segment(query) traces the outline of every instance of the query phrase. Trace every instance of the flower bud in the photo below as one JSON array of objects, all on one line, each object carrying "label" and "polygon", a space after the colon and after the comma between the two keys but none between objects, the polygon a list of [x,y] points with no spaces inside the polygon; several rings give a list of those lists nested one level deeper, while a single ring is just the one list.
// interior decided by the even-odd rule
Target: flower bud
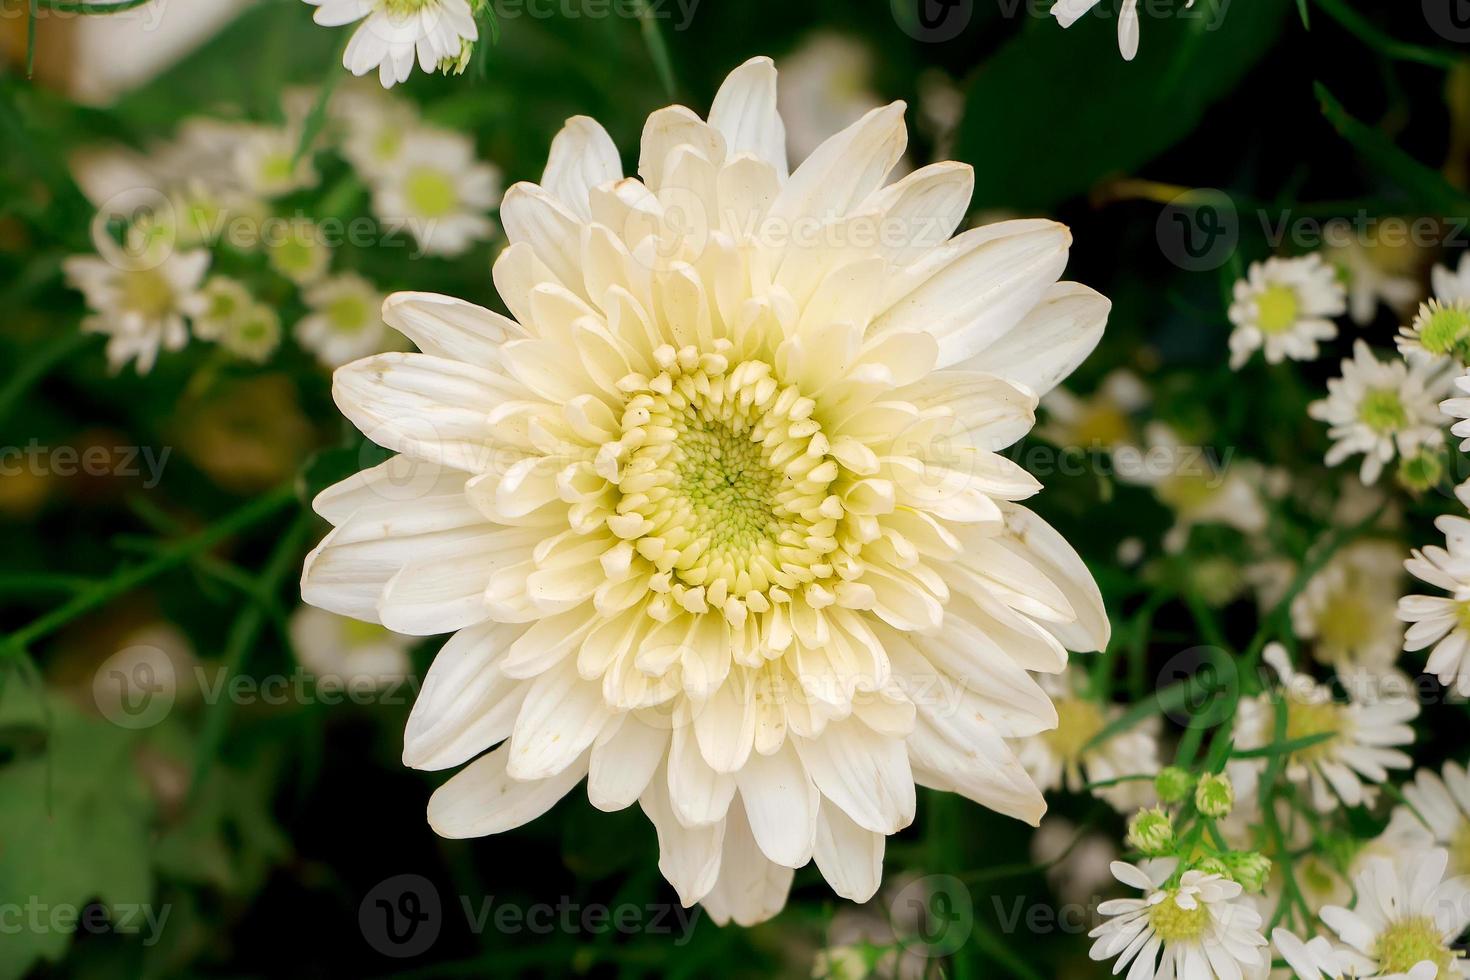
[{"label": "flower bud", "polygon": [[1224,863],[1227,869],[1226,875],[1241,885],[1246,892],[1258,893],[1263,890],[1270,874],[1272,863],[1269,858],[1257,852],[1233,852],[1225,856]]},{"label": "flower bud", "polygon": [[1188,795],[1194,784],[1194,777],[1187,771],[1179,767],[1172,766],[1162,769],[1155,778],[1155,790],[1160,800],[1165,803],[1181,803]]},{"label": "flower bud", "polygon": [[1195,804],[1198,811],[1205,816],[1215,818],[1229,815],[1234,803],[1234,789],[1228,777],[1223,774],[1207,774],[1202,776],[1195,790]]},{"label": "flower bud", "polygon": [[1171,817],[1160,808],[1140,810],[1129,822],[1127,839],[1131,846],[1150,857],[1161,856],[1170,852],[1175,843],[1174,829]]}]

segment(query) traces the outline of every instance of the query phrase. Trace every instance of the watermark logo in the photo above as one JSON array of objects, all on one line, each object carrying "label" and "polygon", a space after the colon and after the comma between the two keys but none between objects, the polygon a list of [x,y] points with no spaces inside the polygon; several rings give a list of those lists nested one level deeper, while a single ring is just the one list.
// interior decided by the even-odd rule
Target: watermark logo
[{"label": "watermark logo", "polygon": [[1222,191],[1211,189],[1200,189],[1186,192],[1175,197],[1162,209],[1156,224],[1156,234],[1162,253],[1175,265],[1187,271],[1198,272],[1218,269],[1228,261],[1239,243],[1239,218],[1232,199]]},{"label": "watermark logo", "polygon": [[359,907],[359,923],[363,936],[372,948],[383,955],[396,958],[414,957],[427,951],[437,939],[443,922],[441,901],[437,889],[427,878],[416,874],[403,874],[385,880],[368,892]]},{"label": "watermark logo", "polygon": [[940,43],[952,40],[960,35],[971,22],[974,12],[974,0],[891,0],[891,12],[896,22],[903,31],[916,40],[927,43]]},{"label": "watermark logo", "polygon": [[939,958],[951,955],[963,947],[971,935],[974,924],[973,902],[968,887],[954,876],[940,874],[921,877],[909,883],[894,896],[889,908],[892,929],[900,945],[910,952],[928,958]]},{"label": "watermark logo", "polygon": [[177,691],[177,677],[173,662],[165,651],[155,646],[139,645],[120,650],[105,661],[93,677],[93,699],[100,713],[112,723],[122,728],[136,730],[150,727],[162,721],[172,709]]},{"label": "watermark logo", "polygon": [[1422,0],[1422,4],[1425,20],[1436,34],[1448,41],[1461,44],[1470,42],[1470,0]]}]

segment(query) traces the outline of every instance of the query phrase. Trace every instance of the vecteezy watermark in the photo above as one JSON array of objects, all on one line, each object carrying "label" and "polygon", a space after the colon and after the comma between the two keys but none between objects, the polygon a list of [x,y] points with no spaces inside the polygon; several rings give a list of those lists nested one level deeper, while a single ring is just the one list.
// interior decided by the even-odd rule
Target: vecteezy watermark
[{"label": "vecteezy watermark", "polygon": [[916,40],[928,43],[941,43],[958,37],[970,23],[974,14],[974,0],[890,0],[891,13],[895,21],[904,32]]},{"label": "vecteezy watermark", "polygon": [[973,931],[975,918],[972,898],[968,887],[959,879],[949,875],[937,874],[915,879],[903,887],[889,903],[890,925],[899,944],[909,952],[927,958],[937,958],[949,956],[964,946]]},{"label": "vecteezy watermark", "polygon": [[1470,0],[1422,0],[1422,7],[1425,20],[1433,31],[1445,40],[1459,44],[1470,43]]},{"label": "vecteezy watermark", "polygon": [[[86,18],[93,15],[74,4],[54,8],[44,3],[31,4],[29,0],[0,0],[0,21],[27,18],[33,6],[36,21],[54,20],[61,21]],[[162,20],[169,5],[167,0],[154,1],[107,14],[108,20],[129,21],[142,21],[142,31],[151,32],[157,29]]]},{"label": "vecteezy watermark", "polygon": [[585,19],[596,20],[615,18],[637,19],[643,18],[670,22],[673,30],[684,31],[690,26],[701,0],[490,0],[490,6],[499,20],[514,20],[518,18],[573,20]]},{"label": "vecteezy watermark", "polygon": [[[611,905],[580,901],[564,895],[553,902],[511,902],[492,895],[474,896],[460,894],[453,914],[462,915],[465,927],[475,936],[491,931],[509,935],[528,934],[542,936],[559,933],[572,935],[641,934],[668,936],[675,947],[682,947],[691,939],[703,910],[699,905],[688,909],[676,903],[620,903]],[[433,882],[420,875],[409,873],[388,878],[372,888],[359,904],[359,925],[365,940],[377,953],[396,958],[409,958],[423,954],[438,940],[450,913]]]},{"label": "vecteezy watermark", "polygon": [[131,478],[143,476],[143,489],[152,489],[158,485],[171,452],[171,447],[131,446],[90,445],[80,449],[71,445],[48,446],[33,438],[23,446],[0,446],[0,478],[24,475],[70,477],[81,475],[97,477],[111,476]]},{"label": "vecteezy watermark", "polygon": [[1197,272],[1217,269],[1229,261],[1239,242],[1239,219],[1233,200],[1221,190],[1199,189],[1180,194],[1167,203],[1156,221],[1156,236],[1163,254],[1173,263],[1184,270]]},{"label": "vecteezy watermark", "polygon": [[158,943],[171,911],[171,905],[120,903],[109,906],[94,904],[49,903],[38,896],[28,896],[24,902],[12,901],[0,902],[0,936],[58,933],[69,935],[79,931],[90,934],[112,933],[141,936],[142,945],[150,947]]}]

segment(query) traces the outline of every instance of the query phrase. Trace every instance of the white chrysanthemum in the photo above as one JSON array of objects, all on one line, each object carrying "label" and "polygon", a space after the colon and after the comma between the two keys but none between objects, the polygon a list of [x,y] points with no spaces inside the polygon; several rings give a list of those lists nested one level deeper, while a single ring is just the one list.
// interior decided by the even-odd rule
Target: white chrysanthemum
[{"label": "white chrysanthemum", "polygon": [[314,676],[318,685],[332,689],[359,691],[385,688],[404,680],[411,669],[409,652],[418,638],[393,632],[382,626],[303,605],[293,612],[288,623],[291,642],[301,666]]},{"label": "white chrysanthemum", "polygon": [[[1138,8],[1138,0],[1123,0],[1119,13],[1118,34],[1119,50],[1125,60],[1131,61],[1136,57],[1140,38]],[[1096,7],[1100,0],[1057,0],[1049,10],[1063,29],[1067,28]],[[1185,7],[1192,7],[1194,0],[1188,0]]]},{"label": "white chrysanthemum", "polygon": [[[1241,749],[1259,749],[1274,743],[1278,710],[1286,710],[1286,741],[1316,737],[1320,740],[1285,755],[1285,777],[1309,790],[1309,800],[1317,810],[1325,812],[1337,807],[1339,799],[1349,807],[1372,801],[1376,792],[1372,786],[1387,781],[1389,769],[1409,769],[1413,760],[1397,747],[1412,745],[1415,733],[1408,723],[1419,715],[1419,704],[1410,697],[1378,697],[1361,678],[1344,676],[1348,701],[1335,701],[1329,688],[1292,669],[1284,647],[1274,643],[1267,646],[1263,656],[1283,682],[1277,695],[1265,694],[1240,701],[1236,723],[1236,746]],[[1238,772],[1248,768],[1254,773],[1265,766],[1264,761],[1254,760],[1231,771]]]},{"label": "white chrysanthemum", "polygon": [[190,337],[185,316],[210,264],[210,254],[204,250],[181,252],[171,250],[161,258],[119,255],[117,263],[98,256],[72,256],[62,263],[68,285],[82,292],[93,313],[82,320],[82,330],[108,335],[106,357],[114,372],[132,360],[140,375],[152,369],[160,349],[175,351],[183,348]]},{"label": "white chrysanthemum", "polygon": [[485,213],[500,200],[500,174],[496,168],[476,159],[471,139],[450,131],[424,128],[410,134],[389,172],[376,183],[373,198],[374,213],[390,228],[407,228],[426,254],[452,256],[463,253],[476,242],[491,237],[495,226]]},{"label": "white chrysanthemum", "polygon": [[1339,331],[1332,318],[1346,312],[1346,293],[1334,270],[1316,254],[1295,258],[1274,258],[1250,264],[1246,278],[1236,281],[1228,314],[1234,328],[1229,339],[1231,369],[1240,369],[1255,350],[1263,349],[1266,363],[1277,364],[1288,358],[1301,361],[1314,360],[1319,354],[1319,342],[1334,339]]},{"label": "white chrysanthemum", "polygon": [[1397,545],[1384,541],[1366,540],[1341,548],[1310,580],[1291,602],[1290,611],[1295,636],[1313,643],[1312,654],[1319,662],[1340,666],[1357,665],[1379,670],[1392,666],[1402,648],[1402,628],[1397,613],[1397,601],[1404,579],[1400,571],[1401,552]]},{"label": "white chrysanthemum", "polygon": [[1422,305],[1410,326],[1400,328],[1396,344],[1403,355],[1437,358],[1445,357],[1452,358],[1463,367],[1470,363],[1470,300],[1465,299],[1443,302],[1438,299],[1432,299]]},{"label": "white chrysanthemum", "polygon": [[307,602],[413,634],[457,632],[436,658],[406,729],[405,762],[428,770],[471,764],[434,793],[428,819],[446,837],[501,833],[538,816],[585,777],[591,802],[609,811],[640,802],[660,838],[660,868],[687,904],[702,900],[716,921],[758,922],[781,909],[794,869],[813,859],[839,895],[864,901],[878,886],[885,838],[914,819],[915,783],[961,794],[1035,824],[1046,804],[1004,741],[1054,727],[1057,713],[1028,671],[1061,672],[1070,649],[1102,649],[1109,623],[1087,569],[1058,533],[1016,502],[1039,489],[1035,479],[996,452],[1031,428],[1036,399],[1072,370],[1098,342],[1110,304],[1089,288],[1056,281],[1067,260],[1068,230],[1050,221],[1007,222],[946,239],[966,213],[972,170],[944,162],[883,187],[906,142],[901,103],[875,110],[830,139],[787,178],[773,64],[763,57],[744,64],[720,87],[708,123],[681,106],[655,112],[643,132],[639,180],[624,177],[611,138],[591,120],[573,119],[554,142],[542,184],[511,187],[500,212],[511,244],[494,265],[494,281],[514,320],[445,296],[391,296],[384,316],[424,351],[373,356],[335,372],[335,401],[364,434],[401,455],[323,492],[314,505],[336,527],[308,558],[301,585]]},{"label": "white chrysanthemum", "polygon": [[1353,908],[1327,906],[1319,915],[1346,946],[1335,948],[1322,936],[1304,944],[1293,934],[1277,929],[1272,938],[1293,970],[1304,980],[1331,977],[1409,978],[1413,980],[1470,976],[1461,952],[1452,946],[1470,923],[1470,890],[1464,878],[1444,879],[1448,858],[1445,850],[1413,851],[1393,857],[1371,857],[1354,880],[1357,901]]},{"label": "white chrysanthemum", "polygon": [[1122,862],[1113,862],[1111,871],[1120,882],[1145,892],[1142,898],[1109,900],[1098,905],[1098,914],[1112,917],[1088,933],[1096,940],[1088,955],[1097,962],[1118,958],[1112,972],[1119,973],[1132,962],[1127,980],[1236,980],[1241,977],[1264,978],[1270,967],[1260,914],[1241,898],[1242,886],[1222,876],[1189,869],[1173,882],[1174,860],[1150,862],[1143,868]]},{"label": "white chrysanthemum", "polygon": [[1398,358],[1381,362],[1361,339],[1355,342],[1353,358],[1342,361],[1342,377],[1328,381],[1328,397],[1312,403],[1307,410],[1312,417],[1329,424],[1329,436],[1334,442],[1324,458],[1328,466],[1335,466],[1352,455],[1363,454],[1359,478],[1368,485],[1377,481],[1384,466],[1398,455],[1411,456],[1424,447],[1437,447],[1443,443],[1442,427],[1448,420],[1437,406],[1451,381],[1442,364],[1423,359],[1407,362]]},{"label": "white chrysanthemum", "polygon": [[1152,396],[1146,385],[1130,371],[1119,369],[1109,373],[1091,396],[1080,397],[1060,386],[1052,390],[1042,402],[1046,422],[1037,428],[1037,434],[1060,447],[1112,449],[1129,441],[1133,433],[1132,415],[1148,405]]},{"label": "white chrysanthemum", "polygon": [[1175,522],[1163,539],[1165,550],[1174,553],[1184,549],[1193,527],[1204,524],[1223,524],[1251,536],[1265,531],[1270,517],[1261,490],[1274,482],[1258,462],[1247,460],[1231,462],[1221,469],[1203,447],[1183,445],[1176,433],[1165,424],[1154,422],[1145,427],[1146,450],[1128,446],[1116,448],[1113,459],[1119,481],[1151,487],[1158,500],[1174,512]]},{"label": "white chrysanthemum", "polygon": [[[1039,678],[1042,689],[1050,696],[1059,720],[1053,729],[1013,742],[1017,757],[1043,793],[1062,789],[1080,793],[1085,785],[1130,776],[1156,774],[1160,768],[1157,716],[1095,744],[1090,744],[1106,725],[1124,713],[1122,706],[1101,704],[1081,692],[1087,676],[1074,666],[1061,675],[1044,675]],[[1125,813],[1152,802],[1154,796],[1151,778],[1117,783],[1090,791]]]},{"label": "white chrysanthemum", "polygon": [[1463,695],[1470,695],[1470,519],[1444,514],[1436,519],[1436,525],[1446,537],[1446,548],[1431,546],[1415,551],[1403,565],[1411,574],[1428,584],[1448,591],[1450,596],[1407,595],[1398,600],[1398,619],[1411,624],[1403,638],[1403,650],[1416,651],[1434,645],[1425,669],[1438,677],[1441,683]]},{"label": "white chrysanthemum", "polygon": [[305,0],[317,8],[313,18],[320,26],[335,27],[363,21],[354,33],[344,52],[343,65],[355,75],[362,76],[376,68],[383,88],[407,81],[416,59],[423,72],[454,68],[462,70],[465,54],[478,38],[478,30],[469,0]]},{"label": "white chrysanthemum", "polygon": [[296,324],[293,332],[298,344],[313,353],[323,365],[333,368],[371,354],[401,348],[400,335],[389,330],[382,317],[383,296],[371,282],[354,273],[346,273],[323,280],[303,291],[303,298],[311,311]]},{"label": "white chrysanthemum", "polygon": [[1413,781],[1401,787],[1406,803],[1395,808],[1382,837],[1399,850],[1444,848],[1449,856],[1450,874],[1470,875],[1470,777],[1464,767],[1452,761],[1444,765],[1441,775],[1426,769],[1418,770]]},{"label": "white chrysanthemum", "polygon": [[249,192],[264,198],[275,198],[298,190],[314,187],[320,179],[312,161],[312,153],[299,153],[302,136],[300,130],[286,127],[259,126],[252,128],[236,145],[234,162],[239,183]]}]

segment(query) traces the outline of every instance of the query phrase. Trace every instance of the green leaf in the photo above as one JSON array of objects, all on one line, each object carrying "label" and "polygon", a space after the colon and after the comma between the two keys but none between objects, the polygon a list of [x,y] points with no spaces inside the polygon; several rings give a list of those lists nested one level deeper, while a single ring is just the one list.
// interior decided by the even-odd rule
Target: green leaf
[{"label": "green leaf", "polygon": [[1086,17],[1065,31],[1049,17],[1038,20],[983,65],[972,81],[957,141],[957,156],[976,167],[975,207],[1047,210],[1110,175],[1136,170],[1194,130],[1207,107],[1228,93],[1270,46],[1284,22],[1290,0],[1253,0],[1243,3],[1202,2],[1172,18],[1144,18],[1141,51],[1133,63],[1119,56],[1112,18]]}]

